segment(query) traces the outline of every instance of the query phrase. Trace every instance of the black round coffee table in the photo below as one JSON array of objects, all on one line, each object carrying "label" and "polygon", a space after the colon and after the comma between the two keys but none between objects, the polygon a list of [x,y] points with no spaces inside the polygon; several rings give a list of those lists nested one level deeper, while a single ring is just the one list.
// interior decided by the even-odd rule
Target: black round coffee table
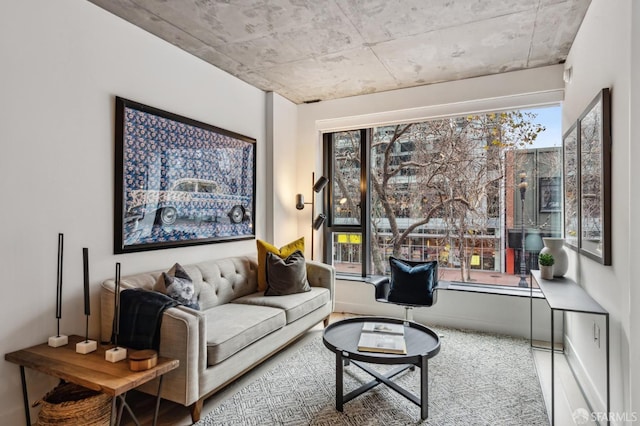
[{"label": "black round coffee table", "polygon": [[[336,354],[336,407],[337,411],[343,411],[343,404],[349,401],[380,384],[383,383],[417,405],[421,408],[421,418],[425,420],[428,416],[428,359],[436,355],[440,349],[440,340],[437,334],[429,328],[414,322],[400,319],[380,317],[357,317],[339,321],[330,325],[324,330],[323,341],[325,346]],[[399,324],[403,325],[406,348],[406,354],[360,351],[358,346],[364,323]],[[352,363],[375,378],[374,380],[361,386],[345,395],[343,393],[343,367]],[[413,369],[419,366],[421,373],[421,389],[419,398],[390,379],[408,369]],[[379,364],[399,364],[399,367],[383,375],[360,362]]]}]

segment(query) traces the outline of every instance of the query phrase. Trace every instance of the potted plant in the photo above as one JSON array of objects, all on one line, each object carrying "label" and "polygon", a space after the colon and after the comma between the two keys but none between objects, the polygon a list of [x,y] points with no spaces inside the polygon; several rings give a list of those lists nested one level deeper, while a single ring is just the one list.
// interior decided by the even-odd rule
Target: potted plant
[{"label": "potted plant", "polygon": [[554,258],[552,254],[548,253],[541,253],[538,258],[539,267],[541,272],[541,278],[549,280],[553,279],[553,272]]}]

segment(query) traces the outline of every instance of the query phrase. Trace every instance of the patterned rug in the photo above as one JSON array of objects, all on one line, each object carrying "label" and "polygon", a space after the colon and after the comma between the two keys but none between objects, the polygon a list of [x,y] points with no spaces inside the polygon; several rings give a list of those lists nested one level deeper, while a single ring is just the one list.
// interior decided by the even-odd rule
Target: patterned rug
[{"label": "patterned rug", "polygon": [[[419,407],[384,385],[380,385],[344,405],[342,414],[335,409],[335,355],[323,345],[321,333],[287,359],[223,402],[199,422],[196,426],[219,425],[346,425],[350,426],[373,425],[494,425],[549,425],[548,419],[528,340],[504,336],[437,327],[433,327],[441,337],[441,351],[429,361],[429,419],[421,421]],[[344,390],[346,394],[372,378],[352,364],[344,369]],[[419,396],[419,369],[395,377],[394,381]],[[389,366],[372,365],[378,371],[385,371]]]}]

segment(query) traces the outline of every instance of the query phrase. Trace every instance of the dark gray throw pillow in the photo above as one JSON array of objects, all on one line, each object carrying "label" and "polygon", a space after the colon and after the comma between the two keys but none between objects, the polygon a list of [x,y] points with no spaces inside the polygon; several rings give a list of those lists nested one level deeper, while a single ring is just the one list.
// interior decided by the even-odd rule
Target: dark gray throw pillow
[{"label": "dark gray throw pillow", "polygon": [[306,292],[311,290],[307,279],[306,266],[304,256],[300,250],[297,250],[284,259],[268,251],[266,263],[267,288],[265,292],[265,296],[278,296]]},{"label": "dark gray throw pillow", "polygon": [[416,262],[408,261],[391,256],[389,260],[391,271],[390,290],[387,299],[391,302],[412,305],[425,305],[429,306],[433,304],[433,297],[434,289],[438,282],[437,269],[438,261]]}]

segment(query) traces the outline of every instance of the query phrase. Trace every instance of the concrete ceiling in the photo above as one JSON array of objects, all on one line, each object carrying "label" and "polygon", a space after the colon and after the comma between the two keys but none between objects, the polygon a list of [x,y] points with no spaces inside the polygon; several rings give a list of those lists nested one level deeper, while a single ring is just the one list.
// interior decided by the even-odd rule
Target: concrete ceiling
[{"label": "concrete ceiling", "polygon": [[99,6],[264,91],[273,91],[296,103],[333,99],[562,63],[565,59],[591,0],[88,0]]}]

